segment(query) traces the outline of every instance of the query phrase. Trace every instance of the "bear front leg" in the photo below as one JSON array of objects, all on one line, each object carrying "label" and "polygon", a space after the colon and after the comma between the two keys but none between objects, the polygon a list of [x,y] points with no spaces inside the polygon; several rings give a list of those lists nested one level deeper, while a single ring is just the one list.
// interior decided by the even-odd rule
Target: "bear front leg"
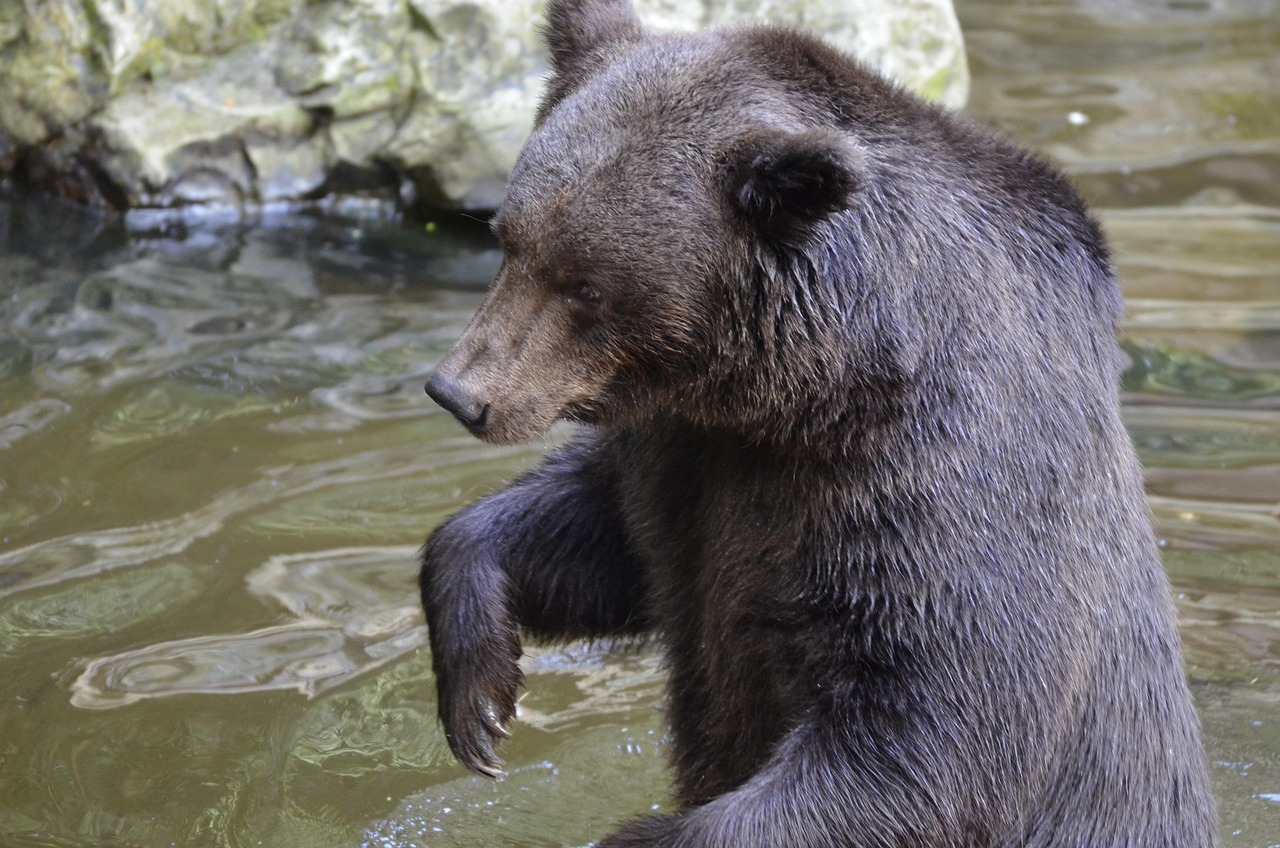
[{"label": "bear front leg", "polygon": [[516,694],[524,678],[517,662],[521,654],[516,624],[509,610],[508,581],[483,538],[483,528],[463,512],[432,533],[423,550],[420,583],[428,625],[437,690],[438,714],[452,752],[469,769],[493,777],[501,775],[501,763],[493,752],[497,740],[508,736],[505,726],[514,715]]},{"label": "bear front leg", "polygon": [[515,712],[516,694],[524,679],[518,664],[521,632],[551,640],[638,634],[648,627],[645,578],[627,543],[619,503],[616,467],[608,450],[585,436],[565,446],[512,485],[459,511],[433,532],[423,548],[420,584],[437,678],[439,716],[452,751],[467,768],[492,777],[501,773],[501,763],[494,751]]}]

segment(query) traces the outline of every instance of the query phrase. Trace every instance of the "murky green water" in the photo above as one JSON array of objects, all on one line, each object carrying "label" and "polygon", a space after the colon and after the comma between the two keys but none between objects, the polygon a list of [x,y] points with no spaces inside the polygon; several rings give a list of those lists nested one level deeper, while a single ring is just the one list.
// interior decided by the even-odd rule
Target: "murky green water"
[{"label": "murky green water", "polygon": [[[617,820],[666,802],[659,673],[651,654],[588,648],[533,653],[517,736],[504,749],[512,774],[500,784],[469,776],[451,761],[434,720],[433,690],[413,583],[413,548],[440,517],[536,460],[541,448],[490,449],[466,436],[420,394],[424,376],[460,330],[497,260],[490,244],[472,235],[411,233],[370,225],[295,221],[281,228],[122,233],[57,210],[0,202],[0,844],[90,846],[581,845]],[[1184,625],[1191,679],[1204,718],[1227,846],[1280,845],[1280,86],[1280,1],[1013,3],[960,2],[976,79],[971,113],[1066,164],[1104,217],[1126,285],[1127,417],[1149,471],[1149,487]]]}]

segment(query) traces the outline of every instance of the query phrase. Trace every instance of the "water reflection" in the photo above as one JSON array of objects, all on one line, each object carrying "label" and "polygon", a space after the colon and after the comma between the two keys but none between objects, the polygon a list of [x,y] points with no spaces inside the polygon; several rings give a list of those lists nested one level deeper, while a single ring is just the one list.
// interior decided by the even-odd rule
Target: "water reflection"
[{"label": "water reflection", "polygon": [[328,551],[321,555],[276,556],[247,577],[249,592],[288,611],[291,622],[243,633],[213,635],[156,644],[120,654],[92,659],[71,685],[71,704],[84,708],[119,707],[147,698],[189,694],[238,694],[292,689],[312,697],[425,644],[426,629],[413,591],[413,549],[377,548]]},{"label": "water reflection", "polygon": [[[0,555],[0,597],[147,563],[179,554],[200,539],[222,531],[233,518],[251,524],[272,520],[265,508],[279,503],[286,510],[291,500],[329,489],[333,498],[348,498],[351,492],[386,484],[396,490],[406,479],[422,490],[423,499],[398,504],[404,509],[414,508],[430,515],[432,502],[443,499],[438,471],[452,467],[491,464],[496,456],[473,440],[460,439],[454,451],[426,453],[409,446],[381,451],[360,452],[321,462],[259,469],[257,479],[237,489],[218,493],[199,509],[171,518],[128,527],[56,537]],[[359,525],[359,516],[346,508],[340,518]],[[524,452],[510,450],[496,455],[517,456]]]},{"label": "water reflection", "polygon": [[170,603],[186,603],[197,597],[201,590],[201,567],[191,563],[176,561],[157,564],[154,568],[129,572],[97,581],[91,594],[73,584],[12,600],[0,607],[0,657],[20,657],[22,651],[42,646],[46,639],[82,639],[101,632],[112,632],[134,627],[147,630],[149,622],[161,613],[163,606],[154,603],[154,598],[162,596]]},{"label": "water reflection", "polygon": [[[523,665],[534,684],[518,706],[521,737],[511,740],[506,756],[517,764],[498,785],[473,775],[444,782],[405,798],[388,818],[374,823],[359,838],[359,845],[398,848],[474,845],[479,833],[493,844],[582,844],[605,833],[621,819],[672,807],[666,792],[666,751],[660,713],[656,708],[661,699],[661,676],[655,655],[647,651],[580,646],[566,651],[535,650]],[[540,758],[528,738],[551,734],[555,742],[550,757]],[[516,791],[503,791],[513,783]]]},{"label": "water reflection", "polygon": [[70,412],[72,408],[67,402],[51,398],[41,398],[21,406],[9,413],[0,417],[0,449],[8,449],[16,441],[43,429],[56,419]]}]

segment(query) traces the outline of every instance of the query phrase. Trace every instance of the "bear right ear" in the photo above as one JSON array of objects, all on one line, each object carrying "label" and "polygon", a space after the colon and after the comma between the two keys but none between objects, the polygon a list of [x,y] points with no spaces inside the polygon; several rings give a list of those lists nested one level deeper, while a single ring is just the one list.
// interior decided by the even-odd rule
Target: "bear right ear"
[{"label": "bear right ear", "polygon": [[600,68],[605,50],[611,46],[644,39],[644,31],[629,0],[550,0],[547,9],[547,24],[544,32],[549,50],[553,74],[538,112],[538,122],[564,97]]},{"label": "bear right ear", "polygon": [[732,206],[748,224],[767,240],[793,244],[802,241],[817,223],[848,206],[852,195],[865,183],[865,160],[863,154],[843,135],[833,130],[819,129],[792,132],[773,127],[763,127],[748,133],[731,149],[727,163],[727,189]]}]

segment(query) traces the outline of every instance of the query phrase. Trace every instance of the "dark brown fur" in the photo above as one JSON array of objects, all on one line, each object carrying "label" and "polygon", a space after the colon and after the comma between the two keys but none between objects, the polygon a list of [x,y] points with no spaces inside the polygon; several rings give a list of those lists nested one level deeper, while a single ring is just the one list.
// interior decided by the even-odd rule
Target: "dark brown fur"
[{"label": "dark brown fur", "polygon": [[675,773],[682,812],[633,822],[601,846],[1211,846],[1217,838],[1197,722],[1183,678],[1173,610],[1152,537],[1137,464],[1118,415],[1115,319],[1120,303],[1101,234],[1070,185],[1040,160],[910,96],[817,41],[784,29],[756,28],[679,38],[646,35],[622,0],[553,0],[549,12],[554,79],[495,222],[507,259],[476,317],[427,388],[478,436],[498,443],[534,439],[563,417],[589,425],[537,469],[446,521],[424,547],[422,581],[445,730],[454,751],[468,767],[492,774],[521,681],[519,637],[562,639],[656,634],[668,655]]}]

